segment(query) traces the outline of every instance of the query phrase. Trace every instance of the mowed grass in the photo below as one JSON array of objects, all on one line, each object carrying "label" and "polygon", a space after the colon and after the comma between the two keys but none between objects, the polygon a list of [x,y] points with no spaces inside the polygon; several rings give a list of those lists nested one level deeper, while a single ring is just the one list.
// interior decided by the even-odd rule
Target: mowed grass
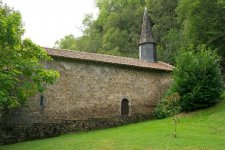
[{"label": "mowed grass", "polygon": [[[177,150],[225,150],[225,100],[211,108],[186,114],[180,114],[181,118],[177,128],[177,138],[173,137],[174,126],[173,122],[171,118],[159,120],[155,120],[114,128],[102,130],[69,134],[47,139],[24,142],[0,147],[0,150]],[[225,98],[225,95],[222,96],[224,100]]]}]

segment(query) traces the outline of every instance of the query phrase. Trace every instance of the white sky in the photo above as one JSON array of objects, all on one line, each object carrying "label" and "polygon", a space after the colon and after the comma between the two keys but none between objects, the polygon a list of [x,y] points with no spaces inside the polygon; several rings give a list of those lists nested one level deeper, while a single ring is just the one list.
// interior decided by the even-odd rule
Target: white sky
[{"label": "white sky", "polygon": [[55,41],[60,39],[64,37],[65,35],[72,34],[76,37],[82,35],[82,33],[78,28],[82,26],[82,22],[84,18],[85,14],[93,13],[96,18],[99,9],[96,8],[94,0],[1,0],[9,6],[14,8],[16,10],[20,11],[26,31],[24,37],[27,37],[37,44],[47,47],[51,47],[54,45]]}]

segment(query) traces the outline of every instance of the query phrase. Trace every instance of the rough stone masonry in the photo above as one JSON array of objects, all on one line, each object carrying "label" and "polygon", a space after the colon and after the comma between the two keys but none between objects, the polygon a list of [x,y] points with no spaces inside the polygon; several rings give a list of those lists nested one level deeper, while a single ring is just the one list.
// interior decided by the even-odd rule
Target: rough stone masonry
[{"label": "rough stone masonry", "polygon": [[[29,101],[27,108],[21,108],[10,111],[7,120],[0,119],[0,144],[6,144],[31,139],[47,137],[75,131],[89,130],[112,127],[133,122],[137,122],[151,118],[153,115],[153,111],[157,103],[165,92],[170,83],[173,66],[156,60],[156,45],[151,30],[150,22],[148,19],[146,9],[143,20],[143,25],[142,34],[139,47],[140,55],[140,59],[128,58],[82,52],[45,48],[47,52],[54,60],[50,62],[45,62],[47,68],[58,70],[60,74],[60,77],[55,84],[47,86],[46,92],[38,94]],[[147,47],[154,47],[148,50]]]}]

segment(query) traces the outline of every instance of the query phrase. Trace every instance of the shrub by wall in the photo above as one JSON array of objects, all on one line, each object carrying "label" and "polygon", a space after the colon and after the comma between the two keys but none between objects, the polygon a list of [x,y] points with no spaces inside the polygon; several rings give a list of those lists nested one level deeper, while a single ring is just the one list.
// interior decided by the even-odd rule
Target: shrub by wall
[{"label": "shrub by wall", "polygon": [[[223,77],[221,71],[220,64],[220,59],[215,52],[203,45],[201,45],[195,49],[192,47],[183,50],[183,52],[177,57],[176,62],[176,66],[173,72],[173,83],[170,89],[164,97],[158,104],[155,110],[156,117],[161,118],[177,114],[174,112],[179,104],[181,111],[191,111],[204,108],[209,107],[219,102],[221,98],[219,98],[223,91]],[[179,97],[173,97],[174,93],[178,93]]]},{"label": "shrub by wall", "polygon": [[180,104],[180,98],[179,94],[172,89],[169,89],[165,95],[159,102],[156,107],[154,111],[155,113],[155,117],[160,119],[163,118],[172,116],[177,114],[181,111]]},{"label": "shrub by wall", "polygon": [[219,98],[223,91],[223,80],[221,72],[220,64],[220,59],[217,55],[216,52],[206,48],[206,46],[202,45],[195,50],[191,47],[190,47],[176,59],[177,64],[174,70],[173,81],[174,79],[174,85],[175,90],[179,93],[180,97],[180,105],[183,111],[190,111],[198,109],[205,108],[211,106],[215,104],[219,101]]}]

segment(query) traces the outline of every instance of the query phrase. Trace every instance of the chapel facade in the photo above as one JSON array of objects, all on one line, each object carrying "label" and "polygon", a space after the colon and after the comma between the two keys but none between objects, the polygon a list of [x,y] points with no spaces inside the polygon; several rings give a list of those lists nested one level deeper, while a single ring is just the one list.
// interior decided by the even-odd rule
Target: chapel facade
[{"label": "chapel facade", "polygon": [[148,17],[147,10],[145,9],[139,48],[139,55],[140,59],[129,58],[91,53],[49,48],[45,48],[49,56],[53,57],[53,61],[45,63],[47,68],[59,71],[61,77],[52,85],[48,85],[46,92],[42,94],[39,94],[30,100],[29,103],[28,108],[18,111],[16,115],[12,118],[12,122],[15,122],[15,117],[18,118],[16,120],[17,124],[31,124],[37,122],[55,122],[59,120],[79,120],[93,118],[108,118],[116,116],[132,116],[138,114],[153,114],[153,111],[157,103],[168,88],[171,77],[172,66],[157,60],[156,47],[156,43],[153,36],[151,28],[151,23]]},{"label": "chapel facade", "polygon": [[[30,128],[22,128],[27,132],[22,133],[18,131],[22,138],[30,138],[29,136],[34,135],[35,138],[43,136],[51,131],[51,135],[73,131],[91,129],[110,127],[143,120],[143,115],[145,120],[153,117],[153,112],[156,105],[170,85],[173,66],[159,61],[157,59],[156,43],[153,36],[151,28],[151,23],[148,17],[146,8],[145,10],[143,20],[142,30],[139,47],[139,55],[140,59],[129,58],[99,54],[66,50],[62,50],[50,48],[45,48],[49,56],[54,60],[50,62],[44,62],[47,68],[59,71],[61,77],[52,85],[48,85],[47,90],[43,93],[38,94],[29,101],[28,107],[12,111],[7,123]],[[33,134],[28,134],[27,129]],[[141,120],[137,116],[141,116]],[[62,122],[67,122],[66,124]]]}]

